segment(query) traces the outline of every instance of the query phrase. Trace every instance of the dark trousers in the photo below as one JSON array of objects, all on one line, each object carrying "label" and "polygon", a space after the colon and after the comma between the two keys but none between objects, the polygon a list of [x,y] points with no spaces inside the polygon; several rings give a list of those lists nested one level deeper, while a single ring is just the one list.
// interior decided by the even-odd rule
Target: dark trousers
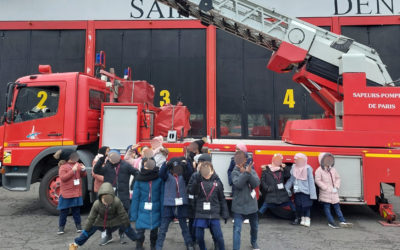
[{"label": "dark trousers", "polygon": [[[194,222],[194,220],[195,219],[191,218],[190,217],[188,225],[189,231],[191,235],[193,243],[194,242],[196,242],[196,227],[193,226]],[[212,230],[212,227],[208,228],[210,229],[210,233],[211,233],[214,244],[214,245],[218,245],[217,240],[214,236],[214,234]]]},{"label": "dark trousers", "polygon": [[[155,246],[156,244],[157,239],[158,235],[158,228],[155,228],[150,231],[150,240],[151,246]],[[142,244],[145,240],[145,229],[136,229],[138,239],[137,241]]]},{"label": "dark trousers", "polygon": [[[59,221],[59,225],[60,227],[64,227],[66,224],[67,219],[69,212],[69,208],[64,209],[60,210]],[[71,209],[73,217],[76,226],[81,224],[80,207],[72,207]]]},{"label": "dark trousers", "polygon": [[194,218],[189,218],[188,226],[191,237],[193,242],[197,241],[196,240],[196,230],[194,226],[193,227],[194,222]]},{"label": "dark trousers", "polygon": [[[168,232],[169,224],[173,221],[174,217],[162,217],[161,223],[156,244],[156,249],[157,249],[161,250],[166,237],[166,233]],[[178,218],[179,223],[186,246],[194,244],[193,243],[186,221],[186,218]]]},{"label": "dark trousers", "polygon": [[264,202],[260,209],[259,208],[259,213],[264,214],[268,209],[269,208],[284,207],[289,206],[291,210],[291,211],[295,212],[296,210],[294,205],[293,202],[289,201],[290,202],[285,202],[280,204],[268,203]]},{"label": "dark trousers", "polygon": [[[82,246],[97,230],[101,231],[105,231],[103,227],[99,227],[93,226],[88,232],[84,231],[83,231],[79,237],[75,238],[75,243],[80,246]],[[119,227],[106,228],[107,232],[111,232],[111,233],[119,229],[121,231],[125,233],[132,241],[136,241],[138,238],[138,237],[135,231],[130,226],[127,228],[123,226],[119,226]]]},{"label": "dark trousers", "polygon": [[[219,223],[217,224],[211,223],[210,226],[210,231],[214,241],[214,244],[217,245],[219,250],[224,250],[225,248],[223,235],[220,224]],[[200,248],[200,250],[207,250],[205,245],[204,236],[204,232],[205,228],[199,227],[195,227],[196,237],[197,242]]]}]

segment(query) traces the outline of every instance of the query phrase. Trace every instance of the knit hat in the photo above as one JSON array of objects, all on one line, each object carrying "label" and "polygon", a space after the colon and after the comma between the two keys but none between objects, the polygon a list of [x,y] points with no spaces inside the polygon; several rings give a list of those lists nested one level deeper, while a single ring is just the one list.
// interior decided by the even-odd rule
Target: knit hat
[{"label": "knit hat", "polygon": [[105,201],[104,202],[108,205],[111,205],[113,203],[114,199],[113,195],[109,194],[105,194],[101,196],[101,199]]},{"label": "knit hat", "polygon": [[203,155],[202,153],[198,160],[200,162],[211,162],[211,155],[209,154],[204,153]]},{"label": "knit hat", "polygon": [[121,158],[120,152],[118,150],[112,149],[114,150],[110,150],[109,155],[109,159],[112,164],[115,164],[119,162]]},{"label": "knit hat", "polygon": [[236,145],[237,148],[242,151],[246,153],[247,153],[247,148],[245,144],[240,143]]}]

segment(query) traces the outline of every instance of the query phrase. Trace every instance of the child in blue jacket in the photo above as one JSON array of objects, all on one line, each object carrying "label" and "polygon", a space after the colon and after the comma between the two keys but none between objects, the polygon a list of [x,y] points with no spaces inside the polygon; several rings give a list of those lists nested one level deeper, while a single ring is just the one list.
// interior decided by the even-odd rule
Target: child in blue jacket
[{"label": "child in blue jacket", "polygon": [[149,159],[144,163],[144,167],[140,171],[135,180],[130,211],[130,220],[135,222],[138,239],[136,243],[137,245],[136,249],[143,249],[143,245],[145,238],[145,231],[146,229],[150,230],[150,241],[152,250],[156,249],[156,244],[158,232],[161,222],[162,199],[163,193],[163,182],[159,176],[159,169],[156,165],[156,163],[153,159]]},{"label": "child in blue jacket", "polygon": [[178,219],[187,250],[194,250],[192,237],[191,236],[186,221],[188,217],[188,196],[186,191],[186,187],[191,175],[192,175],[193,171],[191,164],[186,161],[184,157],[178,157],[176,158],[172,158],[168,163],[164,163],[161,168],[159,174],[160,177],[164,182],[163,205],[161,223],[156,244],[156,249],[162,250],[170,222],[175,218]]}]

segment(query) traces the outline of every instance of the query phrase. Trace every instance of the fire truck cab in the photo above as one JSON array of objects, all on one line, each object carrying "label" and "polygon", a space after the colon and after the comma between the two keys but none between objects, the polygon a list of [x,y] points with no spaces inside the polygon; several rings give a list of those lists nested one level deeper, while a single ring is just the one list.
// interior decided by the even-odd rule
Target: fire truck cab
[{"label": "fire truck cab", "polygon": [[[14,191],[28,191],[32,183],[41,181],[40,192],[40,198],[45,208],[54,212],[59,188],[57,183],[58,173],[57,162],[52,155],[61,148],[72,148],[77,149],[81,160],[86,166],[90,166],[93,158],[93,153],[96,149],[99,136],[99,130],[101,103],[110,100],[110,91],[105,82],[81,73],[51,73],[51,67],[47,66],[40,69],[42,74],[26,76],[19,79],[14,83],[9,83],[7,95],[7,111],[4,116],[4,120],[0,127],[0,139],[1,161],[3,166],[2,173],[2,184],[4,188]],[[84,181],[84,196],[88,188],[91,187],[91,178],[88,178],[89,182]]]}]

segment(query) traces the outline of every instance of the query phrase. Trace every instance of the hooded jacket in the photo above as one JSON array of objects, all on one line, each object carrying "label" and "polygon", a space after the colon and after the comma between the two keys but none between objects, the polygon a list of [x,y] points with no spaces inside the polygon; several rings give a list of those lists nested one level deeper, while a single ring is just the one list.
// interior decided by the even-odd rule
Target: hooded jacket
[{"label": "hooded jacket", "polygon": [[[188,189],[188,193],[195,196],[196,198],[194,202],[195,214],[195,219],[218,219],[221,217],[225,219],[229,219],[229,212],[225,198],[223,185],[219,178],[217,174],[214,173],[209,180],[202,177],[200,173],[196,172],[192,176],[189,182]],[[210,210],[204,210],[204,202],[210,202]],[[215,186],[213,191],[211,194],[214,184]],[[207,200],[206,193],[209,197]],[[204,192],[201,184],[203,184]]]},{"label": "hooded jacket", "polygon": [[[338,190],[340,187],[340,177],[338,173],[334,167],[331,167],[329,170],[322,166],[320,166],[315,173],[315,182],[319,188],[319,201],[328,203],[333,204],[339,203],[340,200]],[[319,160],[320,165],[324,158],[328,156],[334,157],[330,154],[325,153],[320,155]],[[334,192],[334,188],[337,188],[336,192]]]},{"label": "hooded jacket", "polygon": [[[104,176],[104,182],[112,183],[112,186],[116,188],[116,195],[120,198],[123,203],[125,203],[130,200],[129,187],[130,175],[136,176],[138,174],[138,170],[132,167],[130,164],[123,160],[116,164],[112,164],[109,160],[102,168],[106,157],[101,157],[97,162],[93,169],[93,173]],[[119,172],[117,177],[116,175],[116,171],[119,164]],[[125,208],[129,210],[129,207]]]},{"label": "hooded jacket", "polygon": [[[290,177],[290,168],[286,167],[275,172],[272,172],[268,165],[262,172],[261,182],[260,186],[260,190],[265,203],[280,204],[290,201],[288,194],[286,190],[283,185]],[[278,184],[282,184],[282,189],[278,189]]]},{"label": "hooded jacket", "polygon": [[[123,226],[128,227],[130,223],[126,212],[120,199],[116,197],[112,186],[110,183],[104,182],[101,186],[98,193],[98,199],[94,203],[92,207],[85,226],[85,231],[89,232],[93,226],[100,227],[104,227],[104,225],[109,228]],[[112,204],[107,207],[101,202],[101,197],[106,194],[112,195],[114,198]],[[106,214],[107,216],[106,222],[104,221]]]},{"label": "hooded jacket", "polygon": [[[152,170],[147,170],[144,167],[136,177],[133,191],[132,200],[130,211],[130,220],[136,222],[136,229],[152,229],[160,227],[161,221],[162,202],[163,194],[163,181],[159,177],[158,173],[159,169],[157,167]],[[145,202],[152,202],[152,210],[145,210]],[[150,190],[150,182],[151,184],[151,193]]]}]

